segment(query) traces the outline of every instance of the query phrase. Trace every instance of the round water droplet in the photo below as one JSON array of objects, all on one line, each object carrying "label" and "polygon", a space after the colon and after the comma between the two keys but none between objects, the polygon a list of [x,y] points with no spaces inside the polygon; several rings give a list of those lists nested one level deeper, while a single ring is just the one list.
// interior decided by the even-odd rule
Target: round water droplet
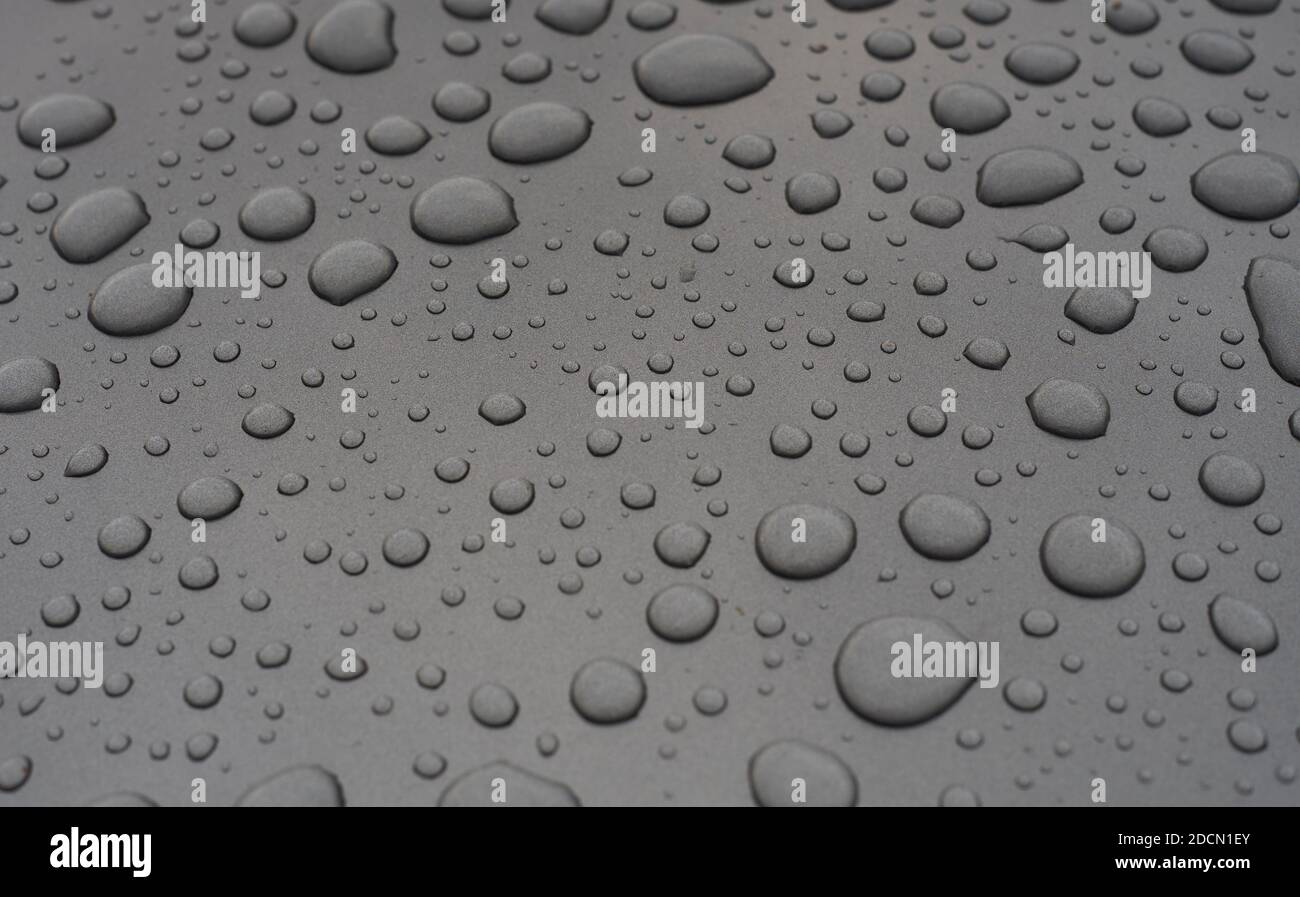
[{"label": "round water droplet", "polygon": [[603,658],[591,661],[582,666],[573,677],[570,688],[570,699],[575,709],[588,721],[599,724],[611,724],[629,720],[638,714],[646,699],[646,687],[641,672],[620,660]]},{"label": "round water droplet", "polygon": [[[1113,518],[1076,514],[1061,518],[1047,529],[1040,546],[1040,561],[1045,574],[1054,584],[1073,594],[1090,598],[1114,597],[1128,591],[1141,577],[1145,568],[1145,555],[1142,543],[1132,531]],[[1103,520],[1105,525],[1105,541],[1093,541],[1093,534],[1100,531],[1094,524],[1094,520]]]},{"label": "round water droplet", "polygon": [[[780,506],[764,515],[755,530],[754,543],[760,561],[771,572],[787,578],[806,579],[827,575],[844,564],[855,550],[857,542],[857,528],[852,518],[839,508],[809,504],[799,503]],[[803,536],[803,541],[797,541],[796,536]]]},{"label": "round water droplet", "polygon": [[975,504],[958,496],[943,494],[921,494],[912,499],[900,512],[899,526],[908,543],[923,556],[933,559],[951,561],[967,558],[980,549],[990,538],[991,526],[987,515]]},{"label": "round water droplet", "polygon": [[679,584],[670,586],[655,594],[647,606],[646,617],[652,631],[661,638],[675,642],[688,642],[701,638],[711,630],[718,617],[719,608],[717,599],[707,590],[691,584]]},{"label": "round water droplet", "polygon": [[841,697],[855,713],[872,722],[893,726],[914,725],[933,718],[957,701],[974,681],[974,675],[945,677],[895,676],[892,670],[909,658],[915,666],[922,658],[905,656],[893,650],[900,641],[912,651],[918,636],[922,645],[929,643],[967,642],[967,638],[945,621],[930,617],[890,616],[875,619],[857,626],[842,643],[834,662],[834,676]]}]

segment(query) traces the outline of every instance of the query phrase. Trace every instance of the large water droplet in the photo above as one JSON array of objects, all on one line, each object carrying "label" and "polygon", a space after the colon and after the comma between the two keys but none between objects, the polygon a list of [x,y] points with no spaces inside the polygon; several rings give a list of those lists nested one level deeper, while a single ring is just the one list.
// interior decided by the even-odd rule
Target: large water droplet
[{"label": "large water droplet", "polygon": [[1253,259],[1249,266],[1244,285],[1249,307],[1259,331],[1259,340],[1271,365],[1277,374],[1292,384],[1300,386],[1300,340],[1295,339],[1300,330],[1300,284],[1300,267],[1288,259],[1264,256]]},{"label": "large water droplet", "polygon": [[56,219],[50,231],[51,242],[61,257],[70,262],[84,264],[95,262],[117,249],[149,223],[150,218],[143,200],[135,193],[120,187],[110,187],[82,196],[69,205]]},{"label": "large water droplet", "polygon": [[337,306],[345,305],[360,296],[375,290],[389,279],[397,268],[397,257],[387,247],[364,240],[351,240],[331,246],[315,258],[308,269],[308,280],[312,290],[321,298]]},{"label": "large water droplet", "polygon": [[1083,183],[1083,171],[1074,159],[1059,150],[1039,147],[1027,147],[1003,151],[989,158],[979,169],[976,190],[977,198],[984,204],[996,207],[1043,203],[1071,191]]},{"label": "large water droplet", "polygon": [[911,648],[918,633],[922,642],[966,642],[967,638],[945,621],[930,617],[888,616],[858,625],[842,643],[834,663],[835,680],[842,698],[855,713],[872,722],[894,726],[914,725],[932,718],[953,704],[974,682],[974,671],[963,677],[894,677],[892,669],[895,660],[894,645],[901,641]]},{"label": "large water droplet", "polygon": [[774,75],[774,71],[754,46],[747,42],[723,35],[697,33],[676,36],[657,45],[636,59],[633,69],[636,80],[642,91],[653,100],[670,105],[689,106],[727,102],[759,91]]},{"label": "large water droplet", "polygon": [[397,56],[397,50],[393,42],[394,15],[391,8],[377,0],[343,0],[326,13],[309,31],[306,41],[306,50],[313,60],[325,67],[339,72],[353,74],[370,72],[389,67]]},{"label": "large water droplet", "polygon": [[429,241],[456,244],[467,244],[508,233],[518,225],[513,198],[494,182],[472,177],[457,177],[444,180],[425,190],[413,201],[410,211],[411,224],[415,232]]},{"label": "large water droplet", "polygon": [[142,264],[129,267],[112,274],[97,287],[90,301],[88,315],[90,322],[102,332],[118,336],[138,336],[156,332],[179,320],[189,306],[193,292],[189,286],[155,287],[152,280],[155,268],[152,264]]},{"label": "large water droplet", "polygon": [[[1085,514],[1074,514],[1061,518],[1051,525],[1045,533],[1040,546],[1040,562],[1045,574],[1057,586],[1075,595],[1091,598],[1113,597],[1129,590],[1141,577],[1145,568],[1145,555],[1142,543],[1136,534],[1112,517],[1102,517]],[[1096,519],[1105,523],[1104,541],[1094,541],[1094,533],[1101,532],[1095,524]]]},{"label": "large water droplet", "polygon": [[85,95],[60,93],[48,96],[34,102],[23,111],[18,120],[18,134],[23,143],[32,147],[41,148],[45,129],[53,129],[59,149],[92,141],[112,127],[116,120],[113,108],[103,101]]},{"label": "large water droplet", "polygon": [[1062,379],[1049,379],[1040,384],[1026,399],[1034,423],[1044,431],[1070,439],[1093,439],[1104,435],[1110,422],[1110,406],[1104,394],[1093,385]]},{"label": "large water droplet", "polygon": [[488,138],[489,148],[493,155],[505,161],[520,164],[533,164],[559,158],[572,152],[584,144],[590,135],[592,122],[585,112],[574,107],[552,102],[535,102],[513,109],[496,120],[490,128]]},{"label": "large water droplet", "polygon": [[[857,542],[857,530],[853,519],[839,508],[801,503],[779,506],[765,514],[756,528],[754,542],[759,559],[768,570],[780,576],[795,579],[814,578],[828,574],[843,565],[854,552]],[[795,541],[799,535],[804,536],[803,541]]]}]

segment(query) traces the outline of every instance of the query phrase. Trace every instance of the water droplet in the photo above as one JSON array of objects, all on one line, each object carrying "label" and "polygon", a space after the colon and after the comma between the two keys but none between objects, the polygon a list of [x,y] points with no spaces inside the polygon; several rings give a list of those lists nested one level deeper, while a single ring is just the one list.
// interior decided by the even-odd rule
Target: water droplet
[{"label": "water droplet", "polygon": [[773,78],[775,72],[754,46],[740,39],[714,34],[684,34],[665,40],[636,59],[633,69],[636,81],[643,92],[653,100],[669,105],[688,106],[727,102],[757,92]]},{"label": "water droplet", "polygon": [[990,521],[981,508],[966,499],[953,495],[932,493],[915,496],[902,510],[899,517],[899,526],[908,543],[918,552],[927,558],[949,561],[964,559],[974,554],[987,542],[991,534]]},{"label": "water droplet", "polygon": [[352,240],[336,244],[323,252],[313,260],[308,270],[308,282],[316,295],[336,306],[343,306],[355,299],[380,287],[393,275],[398,263],[395,254],[385,246],[363,240]]},{"label": "water droplet", "polygon": [[1040,561],[1045,574],[1057,586],[1075,595],[1091,598],[1113,597],[1129,590],[1141,577],[1145,568],[1145,555],[1142,543],[1134,533],[1112,517],[1102,517],[1106,526],[1106,537],[1104,542],[1093,542],[1093,515],[1075,514],[1060,518],[1047,529],[1040,546]]},{"label": "water droplet", "polygon": [[140,264],[123,269],[111,275],[97,287],[89,303],[88,316],[91,323],[102,332],[118,336],[138,336],[156,332],[179,320],[189,306],[194,291],[188,286],[156,287],[153,283],[154,265]]},{"label": "water droplet", "polygon": [[59,215],[50,230],[50,240],[62,258],[75,264],[87,264],[100,260],[121,246],[149,223],[150,219],[143,200],[138,194],[120,187],[112,187],[96,191],[78,198]]},{"label": "water droplet", "polygon": [[376,0],[343,0],[333,7],[312,27],[307,36],[306,49],[311,58],[321,65],[334,71],[351,74],[371,72],[388,67],[396,58],[397,50],[393,42],[394,13],[389,6]]},{"label": "water droplet", "polygon": [[508,233],[518,225],[513,198],[494,182],[472,177],[457,177],[444,180],[425,190],[412,203],[410,213],[411,224],[415,232],[429,241],[456,244],[467,244]]},{"label": "water droplet", "polygon": [[[760,561],[773,574],[792,579],[807,579],[827,575],[844,564],[855,550],[857,542],[857,528],[852,518],[837,507],[799,503],[780,506],[766,513],[755,530],[754,543]],[[794,541],[796,518],[802,519],[804,542]]]},{"label": "water droplet", "polygon": [[534,164],[562,157],[571,153],[583,145],[590,135],[592,122],[586,113],[574,107],[552,102],[535,102],[511,110],[496,120],[489,129],[488,146],[493,155],[504,161],[519,164]]},{"label": "water droplet", "polygon": [[892,646],[898,642],[905,642],[910,648],[919,633],[922,642],[967,642],[967,638],[945,621],[931,617],[887,616],[858,625],[842,643],[834,663],[835,682],[843,699],[855,713],[872,722],[892,726],[914,725],[933,718],[957,701],[974,681],[974,676],[941,678],[927,677],[895,677],[891,671],[895,658]]}]

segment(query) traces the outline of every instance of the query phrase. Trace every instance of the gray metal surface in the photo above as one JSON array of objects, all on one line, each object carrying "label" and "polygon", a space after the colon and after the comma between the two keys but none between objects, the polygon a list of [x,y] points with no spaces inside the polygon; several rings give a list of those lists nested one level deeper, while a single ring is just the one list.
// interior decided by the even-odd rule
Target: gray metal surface
[{"label": "gray metal surface", "polygon": [[[1288,0],[1268,15],[1233,14],[1206,0],[1153,1],[1160,22],[1139,35],[1091,22],[1088,2],[1012,2],[1003,22],[979,25],[955,2],[900,2],[857,12],[810,0],[805,26],[777,3],[675,0],[675,21],[658,31],[632,27],[624,0],[588,35],[563,34],[517,0],[504,23],[456,18],[432,0],[393,0],[395,59],[372,73],[334,72],[307,53],[307,33],[336,5],[328,0],[288,3],[297,26],[275,47],[247,46],[232,31],[247,2],[207,3],[207,24],[193,28],[186,3],[8,1],[0,12],[0,274],[17,292],[0,309],[0,362],[41,357],[58,367],[57,412],[0,412],[0,637],[104,641],[105,688],[15,677],[0,682],[0,805],[79,804],[126,793],[188,806],[197,776],[218,805],[297,765],[320,768],[260,795],[271,802],[332,801],[331,775],[349,804],[435,805],[460,777],[496,760],[565,786],[585,805],[752,804],[777,779],[809,773],[816,803],[845,796],[821,755],[798,751],[774,772],[750,760],[768,744],[794,739],[835,755],[852,773],[859,805],[1089,805],[1099,776],[1112,804],[1297,804],[1300,704],[1296,576],[1300,389],[1269,363],[1243,287],[1252,258],[1274,255],[1299,265],[1294,208],[1260,221],[1227,217],[1192,196],[1191,175],[1256,129],[1259,152],[1295,158],[1300,7]],[[885,726],[854,711],[835,656],[858,623],[893,615],[939,618],[970,639],[1000,642],[1000,686],[970,688],[943,711],[910,725]],[[1178,226],[1204,237],[1209,256],[1192,271],[1152,270],[1152,292],[1117,333],[1094,334],[1062,313],[1071,290],[1043,288],[1041,254],[1009,240],[1036,223],[1060,226],[1078,249],[1137,251],[1155,229]],[[259,251],[265,284],[256,300],[229,288],[198,288],[177,322],[140,336],[106,334],[89,318],[89,298],[107,277],[171,247],[194,218],[220,226],[213,250]],[[773,70],[759,90],[726,102],[687,107],[653,101],[634,77],[634,60],[666,39],[700,32],[747,40]],[[1138,537],[1146,559],[1138,582],[1115,597],[1082,598],[1049,580],[1039,550],[1049,526],[1071,513],[1104,518]],[[765,513],[792,502],[840,509],[854,521],[857,542],[842,567],[807,580],[777,576],[759,560],[754,533]],[[424,189],[458,175],[491,179],[513,198],[518,227],[468,245],[436,244],[413,231],[409,206]],[[97,262],[68,262],[51,242],[51,226],[78,198],[114,186],[139,194],[150,221]],[[602,364],[625,367],[632,379],[704,381],[705,424],[598,417],[589,375]],[[1083,184],[1043,203],[996,207],[976,196],[979,167],[1000,151],[1053,147],[1078,162]],[[509,110],[543,100],[579,108],[593,123],[585,143],[549,162],[502,161],[489,152],[489,129]],[[989,540],[963,560],[926,558],[899,529],[902,508],[924,493],[959,495],[988,515]],[[19,116],[56,93],[88,95],[113,107],[115,123],[88,143],[58,146],[67,172],[40,178],[41,150],[19,140]],[[398,266],[378,289],[336,306],[311,289],[307,269],[323,250],[352,239],[388,247]],[[1035,425],[1025,398],[1052,377],[1093,384],[1110,404],[1104,436],[1069,440]],[[982,134],[958,134],[945,171],[931,95],[960,80],[985,84],[1008,102],[1010,117]],[[266,243],[240,229],[239,209],[262,188],[297,187],[315,199],[315,222],[300,236]],[[650,598],[675,582],[707,588],[721,607],[712,629],[692,642],[666,641],[646,621]],[[1209,602],[1227,593],[1273,622],[1278,642],[1252,673],[1210,622]],[[622,669],[598,667],[585,687],[575,676],[588,661],[610,657],[639,671],[647,647],[657,659],[634,718],[598,725],[578,712],[572,690],[626,709]],[[213,475],[234,481],[243,500],[196,544],[176,497],[190,482]],[[1264,493],[1241,507],[1215,501],[1197,479],[1204,460],[1222,450],[1262,470]],[[1189,62],[1179,42],[1205,28],[1236,36],[1254,55],[1241,72],[1217,75]],[[1037,41],[1069,48],[1079,68],[1055,84],[1030,84],[1007,69],[1007,53]],[[365,143],[365,131],[389,114],[420,122],[433,138],[411,155],[381,155]],[[689,521],[711,535],[702,557],[687,569],[665,564],[654,544],[663,527]],[[469,123],[440,118],[431,99],[450,80],[484,87],[492,109]],[[834,175],[839,202],[804,216],[786,202],[786,181],[806,171]],[[1156,138],[1134,124],[1135,101],[1151,95],[1186,110],[1188,129]],[[117,560],[97,546],[102,526],[129,514],[152,530],[140,552]],[[773,162],[750,171],[723,159],[726,143],[745,132],[771,137]],[[428,556],[406,568],[385,559],[384,537],[407,527],[428,536]],[[296,416],[282,436],[253,439],[240,422],[264,401]],[[917,221],[912,204],[932,193],[955,198],[965,214],[947,230]],[[924,437],[907,420],[916,405],[939,407],[945,387],[958,395],[941,434]],[[893,62],[870,55],[863,39],[886,27],[911,35],[915,51]],[[281,124],[257,125],[249,107],[267,89],[292,95],[297,107]],[[532,505],[504,515],[489,500],[494,485],[512,477],[534,484]],[[665,206],[682,193],[706,200],[708,220],[687,229],[665,224]],[[981,369],[962,355],[977,336],[1003,340],[1011,355],[1002,370]],[[1174,402],[1184,380],[1217,387],[1217,407],[1197,417]],[[65,477],[67,460],[86,443],[107,448],[108,464],[89,477]],[[549,76],[519,84],[501,70],[525,51],[550,59]],[[865,100],[859,81],[886,70],[906,82],[896,100]],[[496,427],[478,408],[497,393],[522,399],[524,416]],[[1278,301],[1282,348],[1300,341],[1300,293]],[[812,447],[795,459],[772,450],[774,427],[803,427]],[[792,290],[772,274],[796,256],[808,260],[814,281]],[[496,258],[508,260],[508,293],[492,300],[478,290]],[[187,588],[181,570],[201,555],[215,561],[216,583]],[[829,109],[853,122],[841,137],[819,137],[812,115]],[[344,681],[326,671],[350,647],[364,660],[364,675]],[[1136,212],[1131,230],[1109,234],[1098,220],[1113,205]],[[631,509],[620,497],[626,483],[653,485],[653,506]],[[612,454],[592,454],[588,434],[603,427],[622,435]],[[882,321],[854,321],[845,310],[862,299],[884,304]],[[1021,618],[1037,609],[1055,616],[1051,635],[1031,636]],[[468,476],[446,483],[434,465],[453,456],[469,461]],[[122,219],[120,210],[82,224],[93,244]],[[521,151],[536,152],[555,136],[525,121]],[[872,179],[884,167],[906,172],[906,188],[886,193]],[[606,229],[630,236],[621,257],[593,247]],[[733,62],[711,72],[688,52],[686,70],[725,84]],[[290,646],[282,666],[258,663],[268,643]],[[1233,128],[1206,120],[1219,105],[1241,116]],[[992,443],[969,449],[962,431],[983,426]],[[446,672],[437,689],[417,680],[425,663]],[[640,187],[618,182],[635,165],[654,172]],[[944,292],[924,296],[925,271],[947,278]],[[159,345],[180,351],[168,368],[150,362]],[[292,473],[309,481],[295,496],[276,489]],[[336,121],[313,120],[322,100],[342,108]],[[340,129],[356,129],[357,152],[341,152]],[[1236,408],[1246,387],[1258,394],[1255,414]],[[130,602],[111,610],[103,596],[124,587]],[[355,414],[340,410],[347,387],[359,393]],[[824,247],[827,232],[850,239],[843,252]],[[490,540],[494,517],[505,519],[507,542]],[[732,377],[753,381],[747,396],[726,389]],[[645,127],[656,129],[656,152],[641,152]],[[722,474],[711,486],[694,481],[711,464]]]}]

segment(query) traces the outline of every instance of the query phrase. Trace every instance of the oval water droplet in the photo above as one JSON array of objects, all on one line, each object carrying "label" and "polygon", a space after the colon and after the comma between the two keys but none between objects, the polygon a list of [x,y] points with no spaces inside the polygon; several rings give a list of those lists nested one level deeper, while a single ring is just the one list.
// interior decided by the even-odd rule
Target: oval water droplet
[{"label": "oval water droplet", "polygon": [[179,320],[188,308],[194,291],[188,286],[157,287],[153,286],[154,264],[140,264],[123,269],[111,275],[97,287],[89,303],[88,318],[99,331],[116,336],[138,336],[156,332]]},{"label": "oval water droplet", "polygon": [[121,246],[149,223],[150,218],[144,202],[138,194],[120,187],[112,187],[99,190],[78,198],[57,217],[50,230],[50,240],[63,260],[78,264],[87,264],[100,260]]},{"label": "oval water droplet", "polygon": [[585,112],[574,107],[552,102],[535,102],[511,110],[496,120],[489,130],[488,143],[491,154],[504,161],[519,164],[534,164],[562,157],[571,153],[583,145],[591,134],[592,122]]},{"label": "oval water droplet", "polygon": [[60,149],[85,143],[97,138],[114,125],[116,118],[114,108],[103,101],[83,95],[58,93],[44,97],[34,102],[21,113],[18,120],[18,135],[24,144],[39,149],[42,145],[46,128],[55,131],[57,145]]},{"label": "oval water droplet", "polygon": [[441,181],[424,191],[413,201],[410,211],[411,224],[416,233],[430,241],[454,244],[469,244],[507,233],[518,225],[513,198],[494,182],[474,177],[455,177]]},{"label": "oval water droplet", "polygon": [[360,296],[373,291],[385,283],[395,271],[398,263],[395,255],[388,247],[365,240],[352,240],[336,244],[324,251],[313,260],[308,270],[308,283],[315,294],[336,306],[343,306]]},{"label": "oval water droplet", "polygon": [[675,36],[658,44],[636,59],[633,69],[638,86],[651,99],[668,105],[689,106],[727,102],[757,92],[773,78],[775,72],[754,46],[744,41],[724,35],[695,33]]}]

